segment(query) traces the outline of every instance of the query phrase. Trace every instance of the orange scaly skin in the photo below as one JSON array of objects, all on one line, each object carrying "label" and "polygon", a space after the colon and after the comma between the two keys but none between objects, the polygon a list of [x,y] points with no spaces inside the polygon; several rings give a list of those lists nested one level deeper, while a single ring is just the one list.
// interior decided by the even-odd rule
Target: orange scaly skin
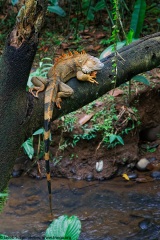
[{"label": "orange scaly skin", "polygon": [[[99,59],[92,56],[84,52],[79,53],[77,52],[72,53],[64,54],[60,57],[55,59],[55,63],[53,67],[49,70],[48,75],[48,80],[40,77],[33,77],[32,81],[35,86],[37,86],[29,90],[36,97],[38,97],[38,93],[44,90],[47,83],[49,83],[45,91],[44,114],[44,129],[45,129],[44,133],[45,155],[44,157],[46,162],[46,168],[48,188],[51,214],[52,212],[51,186],[51,181],[49,161],[49,144],[50,128],[53,111],[54,106],[54,102],[58,108],[61,108],[61,98],[71,96],[73,93],[73,89],[69,87],[66,83],[69,79],[76,76],[78,80],[82,81],[86,81],[97,84],[99,83],[95,80],[96,76],[96,72],[101,69],[104,65]],[[34,90],[36,90],[36,94],[33,93]]]}]

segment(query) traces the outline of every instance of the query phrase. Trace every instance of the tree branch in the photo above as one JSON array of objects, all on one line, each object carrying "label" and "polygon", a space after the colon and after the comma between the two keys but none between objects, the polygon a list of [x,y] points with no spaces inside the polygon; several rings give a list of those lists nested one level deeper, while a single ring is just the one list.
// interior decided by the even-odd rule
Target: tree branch
[{"label": "tree branch", "polygon": [[[156,67],[160,64],[160,32],[152,35],[147,36],[123,48],[118,51],[118,71],[116,83],[116,87],[130,80],[134,76],[138,74],[152,69]],[[112,61],[114,57],[114,53],[103,59],[104,67],[97,75],[97,80],[99,83],[98,85],[85,82],[81,82],[74,78],[66,83],[74,89],[74,95],[70,98],[63,99],[62,106],[61,111],[55,107],[53,117],[53,121],[57,118],[70,112],[74,111],[83,106],[96,99],[106,93],[114,87],[112,81],[114,77],[114,73],[112,71]],[[43,116],[43,109],[44,93],[41,93],[39,99],[34,99],[34,109],[32,113],[32,122],[36,117],[39,112],[39,116]],[[35,125],[35,129],[39,127]],[[42,123],[43,119],[42,118],[41,125]]]}]

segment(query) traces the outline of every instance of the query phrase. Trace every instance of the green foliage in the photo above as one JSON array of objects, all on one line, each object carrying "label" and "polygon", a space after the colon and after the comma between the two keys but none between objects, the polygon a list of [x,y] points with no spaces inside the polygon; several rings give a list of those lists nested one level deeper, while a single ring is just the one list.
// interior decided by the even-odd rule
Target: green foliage
[{"label": "green foliage", "polygon": [[134,38],[138,38],[140,35],[142,29],[145,16],[146,8],[146,1],[144,0],[137,0],[134,6],[134,10],[132,14],[132,17],[130,27],[134,32]]},{"label": "green foliage", "polygon": [[40,159],[44,154],[44,144],[43,140],[44,130],[45,129],[42,128],[38,129],[38,130],[34,132],[32,137],[27,139],[22,145],[23,148],[25,152],[28,156],[31,160],[32,159],[35,153],[34,147],[33,144],[33,136],[38,136],[38,140],[37,155],[36,154],[37,159]]},{"label": "green foliage", "polygon": [[74,128],[74,122],[75,124],[77,119],[74,113],[69,113],[71,114],[68,114],[63,117],[61,117],[63,130],[65,132],[72,132]]},{"label": "green foliage", "polygon": [[0,239],[6,240],[4,239],[13,240],[21,240],[18,238],[13,238],[9,237],[6,235],[0,234]]},{"label": "green foliage", "polygon": [[[7,188],[2,192],[0,194],[0,214],[2,211],[4,206],[6,201],[7,201],[8,197],[8,188]],[[0,237],[0,239],[1,239],[1,238]]]},{"label": "green foliage", "polygon": [[150,84],[150,83],[147,78],[141,75],[137,75],[135,76],[131,79],[142,83],[149,86]]},{"label": "green foliage", "polygon": [[18,4],[19,0],[11,0],[11,3],[14,7],[14,5]]},{"label": "green foliage", "polygon": [[28,156],[31,160],[32,159],[34,154],[33,141],[33,137],[29,138],[22,144],[22,146],[25,152]]},{"label": "green foliage", "polygon": [[120,135],[112,134],[111,134],[109,138],[109,140],[110,144],[111,144],[117,141],[123,145],[124,145],[124,142],[121,136]]},{"label": "green foliage", "polygon": [[79,219],[75,216],[67,217],[69,216],[64,215],[62,216],[61,216],[57,219],[52,222],[46,231],[45,236],[45,240],[50,239],[66,239],[77,240],[79,236],[81,229],[81,223]]},{"label": "green foliage", "polygon": [[94,1],[90,0],[91,1],[85,0],[83,0],[82,3],[82,8],[84,11],[84,13],[89,21],[93,21],[95,17],[95,13],[104,9],[105,9],[105,7],[106,5],[104,0],[101,0],[94,3]]},{"label": "green foliage", "polygon": [[111,38],[112,43],[113,41],[112,50],[114,53],[114,57],[112,61],[112,71],[114,75],[113,76],[112,82],[114,85],[114,89],[116,85],[117,73],[117,48],[118,36],[119,32],[118,25],[119,12],[118,5],[118,0],[113,0],[113,7],[112,12],[114,24],[112,28],[113,28]]},{"label": "green foliage", "polygon": [[[54,13],[62,17],[65,17],[66,16],[66,12],[60,7],[58,2],[60,1],[56,0],[48,0],[48,1],[50,4],[47,8],[49,12]],[[19,0],[11,0],[11,3],[13,6],[19,3]]]},{"label": "green foliage", "polygon": [[29,77],[27,84],[28,87],[32,87],[33,85],[31,81],[32,77],[38,76],[45,77],[46,77],[49,69],[53,66],[52,61],[52,59],[50,58],[43,58],[39,63],[39,67],[35,70],[37,71],[32,72]]},{"label": "green foliage", "polygon": [[127,45],[131,43],[137,39],[135,39],[133,38],[134,34],[134,32],[131,28],[130,30],[126,36],[126,43]]},{"label": "green foliage", "polygon": [[[101,109],[95,113],[91,119],[90,124],[85,124],[81,126],[82,133],[76,134],[73,133],[73,139],[68,139],[60,143],[59,148],[59,150],[63,150],[70,146],[74,147],[81,140],[88,140],[88,141],[97,137],[97,135],[101,135],[102,139],[101,143],[109,148],[113,148],[114,147],[118,144],[120,144],[124,145],[123,139],[122,136],[129,133],[131,131],[138,125],[139,125],[139,121],[137,119],[137,122],[132,119],[129,115],[125,122],[130,123],[124,128],[125,127],[120,128],[118,127],[119,130],[117,132],[116,125],[117,123],[119,127],[119,124],[117,116],[117,111],[115,108],[114,97],[110,96],[108,96],[106,106],[105,106]],[[77,112],[73,112],[75,113],[68,114],[66,120],[67,118],[67,123],[64,117],[62,127],[66,126],[70,126],[61,131],[66,131],[70,132],[70,131],[74,130],[74,126],[76,122],[75,114],[77,114]],[[95,103],[94,101],[86,106],[82,107],[84,111],[89,114],[93,112]],[[132,108],[133,113],[134,111],[135,116],[137,116],[137,110],[134,108]],[[72,121],[71,126],[70,125],[70,120]],[[74,119],[74,121],[71,120]]]},{"label": "green foliage", "polygon": [[[115,88],[116,84],[116,78],[118,69],[117,68],[117,50],[118,50],[125,45],[127,45],[136,40],[135,38],[138,38],[142,29],[145,15],[146,8],[146,4],[145,0],[137,0],[134,6],[134,10],[132,14],[132,17],[130,25],[130,30],[127,35],[124,30],[119,12],[118,0],[113,0],[113,7],[112,11],[113,19],[115,24],[113,27],[112,35],[109,41],[114,43],[106,49],[101,53],[100,58],[101,59],[107,56],[111,53],[114,52],[114,57],[112,61],[112,71],[114,74],[112,82],[113,82]],[[149,85],[149,81],[143,76],[138,75],[132,78],[133,80],[138,81],[147,85]],[[118,41],[119,27],[120,24],[125,40],[121,42]],[[131,97],[131,81],[129,81],[128,89],[129,95],[128,93],[129,99],[130,101]]]},{"label": "green foliage", "polygon": [[49,0],[50,4],[51,5],[47,7],[49,8],[47,8],[49,12],[54,13],[62,17],[65,17],[66,16],[66,12],[58,5],[58,0]]}]

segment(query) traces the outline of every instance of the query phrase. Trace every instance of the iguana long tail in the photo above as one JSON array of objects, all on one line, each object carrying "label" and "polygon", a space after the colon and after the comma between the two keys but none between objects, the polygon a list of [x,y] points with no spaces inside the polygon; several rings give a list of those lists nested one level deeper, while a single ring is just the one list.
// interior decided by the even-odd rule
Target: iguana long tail
[{"label": "iguana long tail", "polygon": [[50,139],[49,141],[50,135],[50,128],[52,116],[53,112],[54,104],[58,90],[58,82],[55,77],[55,80],[52,80],[46,89],[45,94],[44,113],[44,139],[45,153],[44,157],[46,162],[46,169],[47,181],[49,197],[49,202],[51,214],[52,216],[52,203],[51,184],[51,179],[50,168],[49,157],[49,153]]}]

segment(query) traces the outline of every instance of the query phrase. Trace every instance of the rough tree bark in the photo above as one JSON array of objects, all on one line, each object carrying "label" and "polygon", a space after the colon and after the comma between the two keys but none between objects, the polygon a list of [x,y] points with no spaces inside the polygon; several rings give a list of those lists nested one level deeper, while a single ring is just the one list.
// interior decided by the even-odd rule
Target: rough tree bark
[{"label": "rough tree bark", "polygon": [[[0,65],[0,98],[1,102],[0,109],[0,140],[1,146],[0,153],[0,192],[6,187],[19,149],[24,140],[32,134],[32,132],[43,125],[43,107],[44,93],[41,93],[39,99],[35,99],[31,95],[26,93],[26,83],[34,57],[38,43],[37,39],[44,17],[46,6],[46,0],[41,0],[37,1],[33,0],[28,0],[29,4],[23,14],[24,18],[18,17],[16,25],[9,37],[4,51],[2,57]],[[152,69],[160,64],[160,32],[146,37],[145,37],[138,41],[133,43],[128,46],[123,48],[119,51],[118,62],[118,73],[116,83],[116,87],[129,80],[136,74]],[[74,95],[70,98],[63,100],[62,106],[61,110],[55,108],[53,120],[63,115],[79,108],[101,96],[114,87],[112,82],[113,78],[112,65],[112,60],[114,56],[110,54],[110,56],[102,60],[106,66],[97,74],[98,85],[87,83],[79,83],[75,78],[70,80],[68,83],[74,90]]]},{"label": "rough tree bark", "polygon": [[21,8],[16,20],[16,23],[14,28],[8,37],[6,43],[0,63],[0,133],[0,141],[1,145],[0,154],[0,191],[2,191],[6,186],[12,170],[15,158],[25,135],[25,127],[27,124],[26,120],[29,113],[28,110],[28,100],[26,94],[26,84],[34,58],[37,49],[38,41],[38,37],[44,18],[45,13],[47,6],[47,0],[27,0],[25,6]]}]

